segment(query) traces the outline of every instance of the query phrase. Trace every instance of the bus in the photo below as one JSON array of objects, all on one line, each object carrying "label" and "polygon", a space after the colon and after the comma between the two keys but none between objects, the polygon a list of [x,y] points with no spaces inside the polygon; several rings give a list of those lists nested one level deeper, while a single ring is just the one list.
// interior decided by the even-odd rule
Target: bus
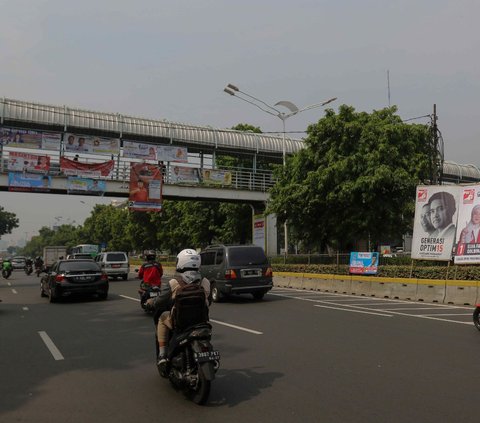
[{"label": "bus", "polygon": [[99,246],[95,244],[81,244],[71,248],[71,254],[75,254],[80,253],[89,254],[94,258],[98,255],[99,251]]}]

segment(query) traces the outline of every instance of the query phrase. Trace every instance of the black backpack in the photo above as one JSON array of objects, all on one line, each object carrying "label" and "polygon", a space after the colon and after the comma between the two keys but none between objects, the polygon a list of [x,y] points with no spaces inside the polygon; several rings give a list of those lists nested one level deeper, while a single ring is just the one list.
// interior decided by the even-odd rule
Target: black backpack
[{"label": "black backpack", "polygon": [[201,281],[193,282],[189,284],[185,283],[181,278],[177,278],[179,285],[176,291],[172,313],[173,325],[176,330],[181,331],[191,326],[208,321],[208,307],[206,303],[206,293],[204,289],[201,285]]}]

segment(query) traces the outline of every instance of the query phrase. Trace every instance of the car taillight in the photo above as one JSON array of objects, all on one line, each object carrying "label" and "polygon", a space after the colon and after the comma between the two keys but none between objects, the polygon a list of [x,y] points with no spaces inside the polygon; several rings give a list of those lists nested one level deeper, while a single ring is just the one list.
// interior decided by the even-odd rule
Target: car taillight
[{"label": "car taillight", "polygon": [[231,280],[232,279],[236,279],[237,277],[237,276],[234,270],[230,269],[227,269],[225,273],[225,279]]},{"label": "car taillight", "polygon": [[270,267],[266,269],[264,273],[264,276],[267,277],[271,277],[273,276],[273,272],[271,267]]},{"label": "car taillight", "polygon": [[99,278],[103,281],[108,281],[108,275],[106,273],[102,273],[101,278]]},{"label": "car taillight", "polygon": [[59,274],[55,276],[55,282],[63,282],[65,279],[65,275],[63,274]]}]

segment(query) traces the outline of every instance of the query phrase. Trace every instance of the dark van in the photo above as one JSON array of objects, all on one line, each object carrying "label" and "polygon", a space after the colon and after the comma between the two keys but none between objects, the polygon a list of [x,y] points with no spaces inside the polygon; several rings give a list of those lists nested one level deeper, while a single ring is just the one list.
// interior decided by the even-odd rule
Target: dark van
[{"label": "dark van", "polygon": [[272,269],[263,249],[260,247],[252,245],[214,245],[208,247],[200,253],[201,257],[201,266],[200,270],[203,276],[207,278],[211,283],[212,298],[214,302],[218,302],[225,298],[235,294],[243,294],[247,293],[252,294],[255,299],[261,300],[268,291],[272,289],[273,283],[273,278]]}]

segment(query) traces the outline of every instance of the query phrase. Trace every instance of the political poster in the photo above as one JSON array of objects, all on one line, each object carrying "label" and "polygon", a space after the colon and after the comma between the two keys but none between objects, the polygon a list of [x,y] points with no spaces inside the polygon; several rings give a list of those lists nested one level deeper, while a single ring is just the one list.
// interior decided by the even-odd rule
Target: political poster
[{"label": "political poster", "polygon": [[38,192],[49,192],[51,185],[51,177],[47,175],[19,172],[9,172],[8,177],[9,191],[15,191]]},{"label": "political poster", "polygon": [[61,134],[59,133],[43,132],[31,130],[17,129],[16,128],[2,127],[0,130],[0,145],[8,147],[32,149],[39,149],[54,150],[58,151],[60,149],[61,139]]},{"label": "political poster", "polygon": [[155,146],[151,144],[141,143],[132,141],[124,140],[123,143],[123,157],[128,158],[134,158],[146,160],[156,160],[156,151],[157,151]]},{"label": "political poster", "polygon": [[145,211],[162,212],[162,173],[160,167],[155,165],[144,163],[131,163],[130,166],[129,203],[129,209],[137,211]]},{"label": "political poster", "polygon": [[187,148],[170,145],[161,145],[157,147],[157,160],[165,162],[173,162],[188,163],[188,152]]},{"label": "political poster", "polygon": [[199,169],[190,167],[174,166],[171,169],[169,181],[173,183],[200,184]]},{"label": "political poster", "polygon": [[261,214],[253,215],[253,234],[252,238],[253,240],[253,244],[262,247],[265,251],[266,247],[266,220],[265,215]]},{"label": "political poster", "polygon": [[223,186],[227,186],[231,185],[232,181],[232,175],[230,171],[222,170],[206,169],[202,169],[202,182],[207,185]]},{"label": "political poster", "polygon": [[378,270],[379,252],[350,252],[350,259],[349,270],[350,274],[359,274],[364,275],[373,274],[377,274]]},{"label": "political poster", "polygon": [[425,259],[432,260],[447,261],[452,258],[452,251],[455,243],[456,229],[459,205],[458,199],[461,187],[455,186],[417,186],[414,225],[411,257],[414,259]]},{"label": "political poster", "polygon": [[456,242],[456,248],[454,260],[455,264],[476,264],[480,263],[480,185],[458,187],[461,189],[460,200],[458,215]]},{"label": "political poster", "polygon": [[8,158],[7,169],[11,171],[21,172],[48,173],[50,166],[50,156],[43,156],[26,153],[16,152],[11,151]]},{"label": "political poster", "polygon": [[96,195],[103,195],[106,190],[106,180],[101,180],[89,178],[75,177],[70,176],[67,180],[67,194],[80,194],[89,195],[87,194]]},{"label": "political poster", "polygon": [[98,178],[101,177],[109,177],[114,167],[114,160],[110,160],[105,162],[97,163],[85,163],[78,161],[69,159],[65,157],[60,157],[60,168],[64,175],[69,176],[78,176]]},{"label": "political poster", "polygon": [[86,136],[67,133],[65,136],[64,147],[67,152],[83,153],[117,155],[120,151],[120,140],[116,138],[107,138]]}]

